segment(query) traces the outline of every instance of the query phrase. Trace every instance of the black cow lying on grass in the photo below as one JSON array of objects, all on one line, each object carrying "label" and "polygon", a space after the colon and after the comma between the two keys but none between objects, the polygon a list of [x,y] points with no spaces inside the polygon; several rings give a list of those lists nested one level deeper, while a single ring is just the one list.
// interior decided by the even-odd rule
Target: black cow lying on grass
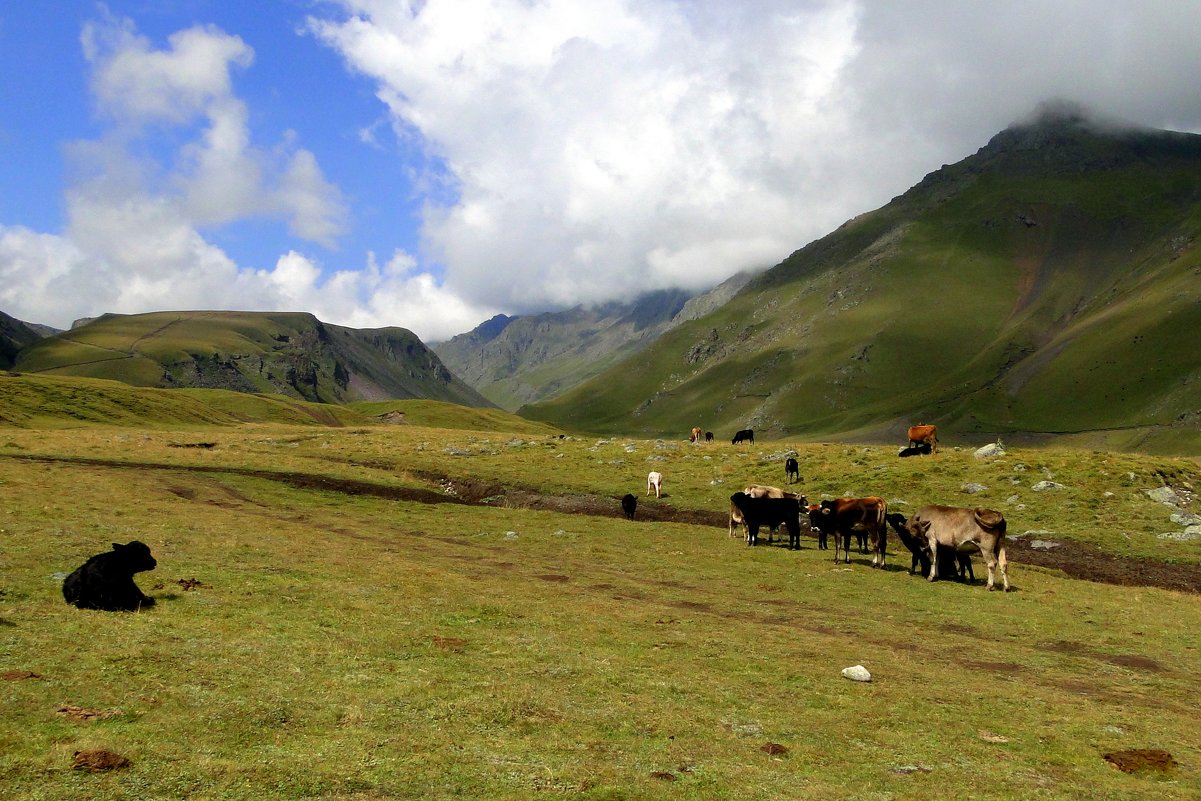
[{"label": "black cow lying on grass", "polygon": [[903,458],[921,455],[928,455],[932,453],[932,446],[928,443],[919,443],[921,444],[908,446],[902,449],[898,452],[898,456]]},{"label": "black cow lying on grass", "polygon": [[789,549],[800,549],[800,525],[799,520],[801,501],[795,497],[789,498],[753,497],[743,492],[736,492],[731,497],[731,505],[736,507],[747,530],[747,545],[752,546],[757,545],[759,527],[766,526],[773,528],[783,524],[789,533]]},{"label": "black cow lying on grass", "polygon": [[621,501],[621,507],[626,518],[631,520],[634,519],[638,498],[632,494],[626,494]]},{"label": "black cow lying on grass", "polygon": [[[905,546],[912,554],[911,575],[917,572],[920,564],[922,577],[929,577],[931,564],[927,541],[914,536],[907,526],[907,519],[899,513],[888,513],[885,518],[890,527],[895,531]],[[969,584],[975,581],[970,555],[939,545],[937,557],[939,574],[953,577],[958,581],[964,581],[966,576]]]},{"label": "black cow lying on grass", "polygon": [[65,600],[79,608],[112,611],[136,611],[140,608],[154,605],[154,600],[143,594],[133,581],[134,574],[155,569],[157,563],[146,544],[136,540],[123,545],[113,542],[111,551],[91,557],[64,580],[62,589]]}]

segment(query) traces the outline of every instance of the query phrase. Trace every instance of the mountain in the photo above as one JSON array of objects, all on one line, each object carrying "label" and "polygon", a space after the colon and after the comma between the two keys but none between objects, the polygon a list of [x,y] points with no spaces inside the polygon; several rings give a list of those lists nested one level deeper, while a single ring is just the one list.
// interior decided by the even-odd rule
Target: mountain
[{"label": "mountain", "polygon": [[44,337],[52,334],[56,331],[46,326],[27,323],[0,312],[0,369],[8,369],[12,367],[18,354],[22,349]]},{"label": "mountain", "polygon": [[741,272],[714,289],[694,297],[679,289],[647,293],[630,302],[615,302],[592,308],[580,306],[566,311],[514,317],[498,315],[473,330],[431,347],[449,369],[501,408],[513,410],[522,405],[553,396],[593,376],[644,347],[675,326],[706,313],[730,299],[750,278]]},{"label": "mountain", "polygon": [[679,436],[695,424],[719,432],[751,427],[769,436],[849,436],[900,441],[908,423],[933,422],[946,432],[963,434],[1129,432],[1123,444],[1136,446],[1138,437],[1187,435],[1201,446],[1201,349],[1195,347],[1201,324],[1201,136],[1101,124],[1076,109],[1060,106],[1001,132],[974,155],[936,171],[880,209],[860,215],[755,278],[725,307],[673,329],[637,355],[558,397],[522,408],[521,415],[583,430]]},{"label": "mountain", "polygon": [[493,405],[453,375],[413,333],[400,327],[360,330],[322,323],[309,313],[192,311],[123,315],[107,314],[24,347],[17,355],[12,370],[26,373],[107,378],[142,387],[195,387],[278,394],[304,400],[329,403],[369,400],[424,398],[480,407]]}]

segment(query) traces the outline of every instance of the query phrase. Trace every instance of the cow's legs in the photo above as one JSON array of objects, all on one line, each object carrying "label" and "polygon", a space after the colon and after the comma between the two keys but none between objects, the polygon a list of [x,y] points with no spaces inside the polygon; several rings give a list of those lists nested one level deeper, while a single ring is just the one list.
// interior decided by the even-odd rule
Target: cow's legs
[{"label": "cow's legs", "polygon": [[1007,576],[1007,561],[1004,547],[1000,547],[995,555],[991,550],[986,556],[988,571],[988,576],[986,589],[990,591],[994,589],[994,568],[999,567],[999,571],[1001,575],[1004,591],[1008,592],[1010,589]]},{"label": "cow's legs", "polygon": [[927,543],[929,547],[930,557],[930,571],[928,577],[928,581],[933,582],[937,580],[938,566],[938,543],[935,537],[927,535]]},{"label": "cow's legs", "polygon": [[759,526],[757,523],[753,523],[749,520],[744,520],[744,524],[747,528],[747,546],[756,546]]}]

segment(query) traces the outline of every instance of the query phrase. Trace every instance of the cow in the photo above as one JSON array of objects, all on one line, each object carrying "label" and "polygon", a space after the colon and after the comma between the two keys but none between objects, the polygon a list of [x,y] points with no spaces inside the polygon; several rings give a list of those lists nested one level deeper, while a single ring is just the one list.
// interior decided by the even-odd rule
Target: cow
[{"label": "cow", "polygon": [[[925,549],[934,554],[940,544],[959,552],[970,553],[978,549],[984,556],[988,570],[986,590],[993,591],[995,583],[995,572],[999,569],[1004,590],[1008,592],[1007,560],[1004,542],[1007,524],[1002,513],[985,508],[965,508],[940,505],[926,505],[916,511],[906,524],[912,535],[925,541]],[[938,560],[934,558],[928,579],[935,582],[939,569]]]},{"label": "cow", "polygon": [[705,431],[705,439],[706,443],[712,442],[714,438],[714,434],[710,431]]},{"label": "cow", "polygon": [[883,568],[885,563],[887,532],[885,521],[887,503],[882,497],[870,496],[862,498],[851,498],[847,497],[831,500],[824,500],[819,503],[818,518],[821,526],[835,535],[835,564],[839,561],[840,534],[845,563],[849,563],[850,538],[853,532],[863,531],[867,534],[873,554],[872,566]]},{"label": "cow", "polygon": [[730,498],[732,507],[739,511],[747,530],[746,540],[748,546],[756,546],[758,542],[758,531],[761,526],[777,527],[784,524],[789,536],[789,549],[800,549],[800,528],[799,517],[801,505],[799,498],[787,498],[753,497],[743,492],[736,492]]},{"label": "cow", "polygon": [[[906,517],[898,513],[887,513],[886,521],[912,555],[910,575],[916,574],[920,564],[922,577],[929,577],[931,559],[924,540],[916,537],[908,530]],[[949,573],[961,581],[965,578],[970,582],[974,582],[974,575],[969,554],[954,551],[944,546],[939,546],[937,553],[940,573]]]},{"label": "cow", "polygon": [[909,427],[908,432],[909,443],[910,447],[917,447],[927,443],[930,447],[932,453],[937,453],[938,449],[937,427],[935,425],[920,424]]},{"label": "cow", "polygon": [[[820,504],[813,504],[806,507],[811,530],[816,532],[819,550],[827,550],[829,535],[834,534],[837,540],[838,534],[833,516],[824,513]],[[858,543],[860,553],[867,553],[867,533],[861,529],[854,532]]]},{"label": "cow", "polygon": [[661,473],[656,471],[651,471],[647,477],[647,495],[654,494],[656,498],[661,498],[661,487],[663,478]]},{"label": "cow", "polygon": [[[807,508],[807,499],[802,495],[790,492],[768,485],[759,485],[753,484],[745,487],[743,493],[753,498],[783,498],[798,499],[801,506]],[[738,507],[731,503],[728,530],[729,537],[733,537],[738,524],[745,524],[743,516]],[[774,533],[778,526],[770,526],[769,543],[774,542]]]},{"label": "cow", "polygon": [[928,443],[922,443],[915,446],[909,446],[901,449],[898,453],[899,457],[904,458],[921,455],[928,455],[932,453],[932,446]]},{"label": "cow", "polygon": [[627,493],[621,500],[621,506],[623,513],[627,519],[632,520],[634,519],[638,498],[631,493]]},{"label": "cow", "polygon": [[754,433],[752,429],[746,429],[737,431],[732,439],[732,444],[737,444],[741,442],[747,441],[752,444],[754,444]]},{"label": "cow", "polygon": [[699,427],[693,427],[690,434],[690,442],[695,443],[699,443],[701,438],[702,433],[702,429]]},{"label": "cow", "polygon": [[146,544],[136,540],[125,544],[112,543],[112,550],[92,557],[66,577],[63,583],[62,590],[66,602],[82,609],[93,609],[109,611],[136,611],[141,608],[153,606],[155,601],[141,592],[133,580],[134,574],[155,569],[157,563]]},{"label": "cow", "polygon": [[785,462],[785,466],[786,480],[790,483],[796,483],[799,479],[799,465],[797,461],[794,457],[788,457]]}]

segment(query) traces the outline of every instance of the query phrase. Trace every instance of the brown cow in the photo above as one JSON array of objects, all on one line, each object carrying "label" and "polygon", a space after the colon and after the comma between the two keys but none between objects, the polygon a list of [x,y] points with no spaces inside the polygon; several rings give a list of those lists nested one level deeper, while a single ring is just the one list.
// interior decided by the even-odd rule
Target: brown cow
[{"label": "brown cow", "polygon": [[938,449],[937,429],[936,425],[919,424],[908,428],[908,434],[910,447],[917,448],[924,444],[929,445],[933,453],[937,453]]},{"label": "brown cow", "polygon": [[852,532],[865,531],[868,535],[871,549],[874,551],[872,565],[884,568],[886,550],[887,530],[885,520],[887,501],[874,495],[862,498],[843,498],[820,501],[819,520],[835,534],[835,563],[839,561],[840,534],[845,563],[849,563],[850,540]]},{"label": "brown cow", "polygon": [[690,442],[695,443],[699,443],[702,435],[702,429],[699,427],[692,427],[690,437]]},{"label": "brown cow", "polygon": [[[921,508],[908,520],[907,527],[914,536],[925,538],[927,548],[930,554],[935,554],[940,544],[962,552],[980,551],[986,560],[988,571],[986,590],[994,590],[994,571],[998,566],[1005,592],[1009,590],[1005,546],[1006,522],[1002,513],[984,508],[964,508],[939,505],[929,505]],[[937,579],[938,563],[936,558],[932,563],[929,578],[930,582]]]}]

